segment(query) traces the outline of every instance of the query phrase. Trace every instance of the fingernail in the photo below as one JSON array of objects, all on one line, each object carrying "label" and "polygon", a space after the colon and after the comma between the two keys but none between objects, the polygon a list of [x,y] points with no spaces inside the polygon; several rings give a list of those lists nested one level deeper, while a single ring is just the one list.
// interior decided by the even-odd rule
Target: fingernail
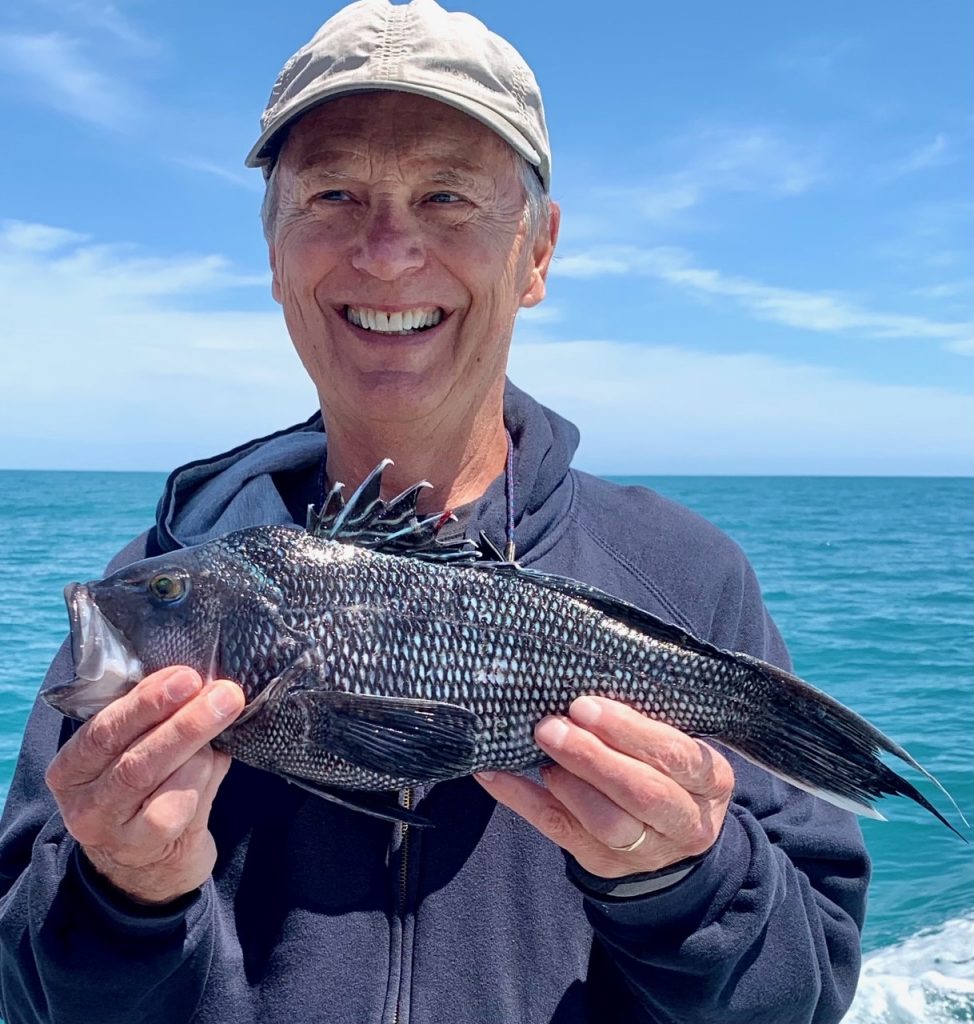
[{"label": "fingernail", "polygon": [[496,772],[490,771],[482,771],[477,773],[476,772],[476,777],[483,780],[487,782],[492,782],[496,775]]},{"label": "fingernail", "polygon": [[219,717],[225,717],[239,708],[239,698],[236,692],[230,687],[236,684],[223,684],[212,689],[208,695],[208,701],[211,708]]},{"label": "fingernail", "polygon": [[167,679],[164,689],[167,699],[174,703],[181,703],[200,691],[202,684],[200,677],[195,673],[180,671]]},{"label": "fingernail", "polygon": [[599,703],[591,697],[583,696],[575,700],[570,707],[570,715],[573,720],[584,726],[593,726],[599,721],[602,715],[602,709]]},{"label": "fingernail", "polygon": [[539,742],[548,746],[558,747],[562,744],[569,731],[568,725],[563,719],[553,716],[548,716],[539,723],[535,731],[536,737]]}]

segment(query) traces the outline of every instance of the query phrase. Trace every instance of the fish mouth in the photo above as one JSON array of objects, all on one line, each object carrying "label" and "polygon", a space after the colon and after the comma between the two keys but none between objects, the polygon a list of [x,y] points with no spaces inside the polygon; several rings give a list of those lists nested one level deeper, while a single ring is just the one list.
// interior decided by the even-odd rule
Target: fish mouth
[{"label": "fish mouth", "polygon": [[64,594],[70,621],[72,649],[76,678],[62,684],[43,690],[41,695],[49,705],[67,716],[85,721],[133,687],[144,675],[143,665],[123,634],[102,613],[86,585],[71,583],[65,589]]}]

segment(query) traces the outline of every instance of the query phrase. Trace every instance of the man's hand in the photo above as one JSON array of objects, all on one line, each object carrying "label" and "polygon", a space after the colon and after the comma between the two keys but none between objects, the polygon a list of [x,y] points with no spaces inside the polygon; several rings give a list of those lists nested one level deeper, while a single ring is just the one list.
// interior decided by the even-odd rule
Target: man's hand
[{"label": "man's hand", "polygon": [[653,720],[616,701],[597,697],[581,697],[572,704],[568,718],[547,717],[536,726],[535,741],[557,764],[541,769],[547,789],[523,777],[502,773],[475,776],[485,789],[573,856],[582,868],[604,879],[657,870],[707,851],[718,837],[734,787],[734,773],[728,761],[713,748],[673,728]]},{"label": "man's hand", "polygon": [[129,693],[113,702],[81,727],[61,749],[48,768],[45,779],[58,804],[66,826],[98,872],[138,902],[163,904],[195,889],[209,877],[217,854],[208,828],[208,817],[215,794],[229,767],[230,757],[212,749],[208,743],[235,719],[246,702],[240,686],[223,679],[204,686],[198,673],[185,667],[169,667],[146,677]]}]

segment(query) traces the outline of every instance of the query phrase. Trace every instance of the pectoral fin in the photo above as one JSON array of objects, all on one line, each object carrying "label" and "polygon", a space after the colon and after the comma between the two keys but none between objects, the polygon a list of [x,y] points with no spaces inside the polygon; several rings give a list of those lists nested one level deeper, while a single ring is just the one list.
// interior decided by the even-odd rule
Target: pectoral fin
[{"label": "pectoral fin", "polygon": [[312,724],[310,741],[346,760],[376,772],[431,781],[451,779],[470,773],[474,769],[476,742],[480,727],[477,715],[468,709],[447,703],[426,700],[308,690],[294,694],[291,699],[304,703]]}]

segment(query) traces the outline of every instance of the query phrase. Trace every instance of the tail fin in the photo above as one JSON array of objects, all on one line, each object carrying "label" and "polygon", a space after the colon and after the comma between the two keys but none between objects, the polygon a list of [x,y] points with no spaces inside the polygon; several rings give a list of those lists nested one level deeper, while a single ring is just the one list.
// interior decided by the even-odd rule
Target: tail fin
[{"label": "tail fin", "polygon": [[783,780],[841,807],[874,818],[883,818],[871,804],[884,795],[905,795],[926,809],[960,837],[968,841],[920,791],[878,759],[879,752],[891,753],[927,777],[945,794],[966,826],[971,828],[953,799],[939,781],[902,748],[853,711],[794,676],[757,659],[739,654],[729,656],[763,678],[757,707],[751,707],[727,734],[715,738]]}]

